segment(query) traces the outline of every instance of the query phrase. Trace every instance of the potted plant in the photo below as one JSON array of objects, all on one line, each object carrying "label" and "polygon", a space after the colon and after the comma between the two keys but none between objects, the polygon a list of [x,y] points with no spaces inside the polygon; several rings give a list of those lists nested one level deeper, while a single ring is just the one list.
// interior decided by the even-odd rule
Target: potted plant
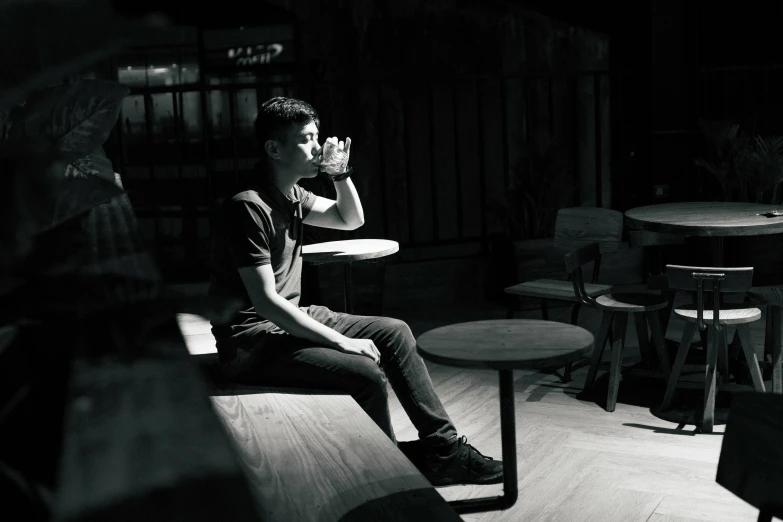
[{"label": "potted plant", "polygon": [[758,135],[752,136],[741,130],[739,124],[726,121],[714,121],[710,122],[700,119],[699,126],[703,135],[708,143],[708,148],[705,155],[694,160],[694,165],[705,169],[713,175],[718,183],[724,201],[766,202],[776,204],[783,198],[779,186],[783,178],[783,137]]},{"label": "potted plant", "polygon": [[520,158],[508,171],[506,190],[502,199],[490,202],[489,209],[496,233],[490,237],[489,272],[486,280],[487,297],[492,301],[507,300],[502,289],[519,281],[520,267],[546,264],[543,254],[551,245],[557,210],[572,204],[577,185],[568,145],[560,135],[553,135],[536,131],[520,149]]},{"label": "potted plant", "polygon": [[746,170],[742,168],[743,159],[747,149],[749,138],[740,128],[738,124],[727,121],[707,121],[699,118],[699,128],[707,143],[707,148],[704,155],[695,159],[694,164],[698,167],[704,168],[713,175],[719,186],[723,201],[742,201],[747,199],[747,185]]},{"label": "potted plant", "polygon": [[767,202],[773,204],[780,204],[783,194],[780,189],[783,178],[783,136],[755,136],[748,145],[742,158],[742,168],[744,172],[744,177],[750,181],[751,185],[755,190],[755,202]]},{"label": "potted plant", "polygon": [[[694,159],[695,165],[705,169],[713,175],[718,183],[724,201],[732,201],[777,204],[783,203],[783,136],[769,135],[751,135],[742,131],[738,124],[725,121],[708,122],[700,120],[699,125],[709,145],[705,156]],[[735,247],[726,249],[728,256],[727,263],[739,266],[754,266],[754,284],[777,284],[783,282],[783,271],[775,255],[783,249],[783,235],[778,235],[729,238]]]}]

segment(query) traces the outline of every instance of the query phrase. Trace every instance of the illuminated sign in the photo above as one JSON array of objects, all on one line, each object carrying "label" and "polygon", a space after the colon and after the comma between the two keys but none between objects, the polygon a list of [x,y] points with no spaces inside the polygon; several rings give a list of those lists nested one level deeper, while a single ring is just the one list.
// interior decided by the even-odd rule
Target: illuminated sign
[{"label": "illuminated sign", "polygon": [[295,64],[295,38],[293,25],[274,25],[272,26],[244,27],[225,29],[211,29],[203,31],[203,41],[205,56],[205,64],[207,71],[225,73],[244,69],[273,68]]},{"label": "illuminated sign", "polygon": [[271,43],[267,44],[260,44],[252,46],[245,46],[227,49],[227,58],[232,61],[236,66],[243,66],[261,64],[269,64],[283,53],[284,47],[281,43]]}]

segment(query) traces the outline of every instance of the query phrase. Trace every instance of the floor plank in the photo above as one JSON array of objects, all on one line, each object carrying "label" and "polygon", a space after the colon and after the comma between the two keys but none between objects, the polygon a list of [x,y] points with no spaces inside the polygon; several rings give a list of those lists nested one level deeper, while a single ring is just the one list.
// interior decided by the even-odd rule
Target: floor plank
[{"label": "floor plank", "polygon": [[[564,493],[562,501],[555,504],[541,520],[557,522],[567,520],[599,521],[612,520],[619,520],[643,522],[648,519],[662,499],[662,495],[651,492],[622,488],[627,472],[623,470],[604,468],[591,465],[579,474],[579,480],[570,485]],[[594,463],[600,462],[602,456],[598,455],[593,458]],[[622,498],[622,502],[617,501],[618,496]]]}]

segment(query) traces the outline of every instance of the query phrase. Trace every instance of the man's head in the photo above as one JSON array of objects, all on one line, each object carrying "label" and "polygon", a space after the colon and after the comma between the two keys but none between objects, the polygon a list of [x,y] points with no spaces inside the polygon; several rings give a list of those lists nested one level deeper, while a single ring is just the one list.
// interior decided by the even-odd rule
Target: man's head
[{"label": "man's head", "polygon": [[265,154],[267,162],[273,171],[296,178],[313,177],[317,175],[318,169],[313,163],[313,157],[321,149],[318,140],[318,130],[320,123],[317,113],[311,105],[301,100],[283,97],[275,97],[263,103],[258,113],[255,123],[256,138]]}]

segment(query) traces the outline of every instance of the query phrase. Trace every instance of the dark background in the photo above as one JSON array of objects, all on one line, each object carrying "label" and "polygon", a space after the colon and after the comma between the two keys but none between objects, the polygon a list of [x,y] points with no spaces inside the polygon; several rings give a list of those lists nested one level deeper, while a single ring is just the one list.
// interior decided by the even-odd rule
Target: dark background
[{"label": "dark background", "polygon": [[[621,3],[534,0],[521,2],[488,1],[480,4],[485,11],[504,15],[514,9],[552,17],[551,27],[561,23],[603,33],[610,40],[608,67],[611,83],[611,207],[623,211],[636,206],[666,201],[719,199],[719,189],[710,174],[694,166],[693,159],[703,153],[707,145],[697,126],[699,119],[737,121],[745,130],[767,134],[783,134],[783,104],[777,99],[783,91],[783,65],[777,40],[783,14],[783,5],[752,0],[725,9],[704,1],[659,0]],[[368,117],[345,100],[363,96],[353,88],[369,78],[380,83],[398,73],[400,64],[410,57],[405,74],[447,78],[449,57],[443,49],[435,49],[438,39],[453,25],[456,41],[467,42],[455,54],[469,48],[474,36],[461,18],[447,10],[426,10],[427,21],[410,21],[407,27],[381,13],[370,19],[367,44],[377,55],[383,48],[383,26],[395,27],[393,37],[401,34],[432,42],[432,50],[407,50],[411,54],[385,68],[362,69],[363,52],[355,46],[357,28],[349,22],[324,30],[309,19],[306,6],[330,4],[326,2],[297,3],[293,13],[269,3],[249,3],[230,0],[198,8],[188,2],[114,0],[118,12],[133,16],[156,11],[168,15],[175,24],[233,28],[243,24],[295,23],[311,47],[323,42],[325,57],[298,62],[297,71],[310,82],[320,82],[333,92],[321,96],[324,118],[335,132],[356,131]],[[408,252],[423,242],[413,235],[420,220],[411,209],[394,210],[392,204],[400,199],[396,182],[385,180],[386,186],[365,186],[368,196],[385,193],[384,213],[409,216],[397,226],[366,232],[399,240]],[[425,194],[408,179],[408,199],[431,199],[433,208],[438,206],[440,184]],[[362,2],[332,2],[348,22]],[[448,212],[431,226],[435,237],[424,234],[428,246],[439,246],[438,230]],[[488,56],[474,63],[483,63],[488,70],[500,69],[502,60]],[[540,36],[527,37],[525,53],[536,55]],[[540,64],[527,62],[519,68],[523,73],[540,68]],[[367,158],[365,169],[378,167],[379,157]],[[372,216],[372,223],[389,222],[388,216]],[[382,202],[367,199],[369,207],[380,208]],[[344,52],[339,60],[329,58],[329,53]],[[575,131],[588,138],[593,129]],[[400,165],[389,164],[384,168],[391,173]],[[335,98],[334,90],[346,93],[343,99]],[[574,201],[575,204],[602,203],[598,201]],[[503,117],[513,121],[514,116],[506,113]],[[569,52],[579,54],[582,50],[571,48]],[[375,63],[386,63],[374,55]]]}]

